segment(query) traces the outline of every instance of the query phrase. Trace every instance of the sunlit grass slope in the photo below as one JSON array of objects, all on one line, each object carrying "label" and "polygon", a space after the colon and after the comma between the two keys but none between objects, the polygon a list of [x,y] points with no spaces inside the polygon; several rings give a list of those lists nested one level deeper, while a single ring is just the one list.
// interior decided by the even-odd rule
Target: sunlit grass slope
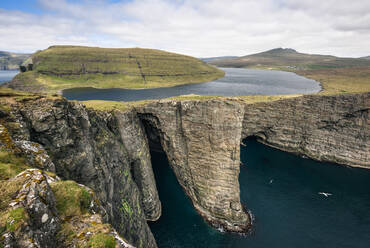
[{"label": "sunlit grass slope", "polygon": [[196,58],[158,50],[137,48],[106,48],[71,46],[53,46],[33,55],[34,70],[18,75],[15,79],[19,85],[25,84],[30,85],[34,85],[45,92],[56,92],[62,89],[77,87],[114,88],[148,88],[173,86],[182,84],[204,82],[214,80],[223,76],[224,72]]}]

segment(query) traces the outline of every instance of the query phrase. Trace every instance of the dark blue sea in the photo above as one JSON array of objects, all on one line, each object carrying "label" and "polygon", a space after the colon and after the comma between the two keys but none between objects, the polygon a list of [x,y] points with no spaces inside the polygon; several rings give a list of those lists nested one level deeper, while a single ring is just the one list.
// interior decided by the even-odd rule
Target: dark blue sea
[{"label": "dark blue sea", "polygon": [[[270,248],[274,247],[295,248],[370,248],[370,170],[351,168],[334,164],[317,162],[271,148],[257,142],[253,139],[246,139],[246,147],[241,147],[241,157],[242,165],[239,179],[241,190],[241,200],[252,213],[255,219],[252,232],[245,236],[220,232],[208,226],[196,212],[191,203],[178,183],[164,153],[152,153],[152,161],[160,197],[163,207],[162,217],[156,222],[149,224],[160,247],[192,247],[223,248],[227,247],[244,248]],[[320,192],[331,193],[329,197],[323,196]]]}]

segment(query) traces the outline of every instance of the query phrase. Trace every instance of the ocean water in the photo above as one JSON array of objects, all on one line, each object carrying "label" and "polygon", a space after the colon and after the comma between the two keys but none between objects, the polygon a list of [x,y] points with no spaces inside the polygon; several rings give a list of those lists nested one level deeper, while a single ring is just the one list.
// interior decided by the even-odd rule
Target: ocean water
[{"label": "ocean water", "polygon": [[225,77],[211,82],[183,85],[173,87],[137,90],[127,89],[108,89],[78,88],[68,89],[63,91],[63,96],[71,100],[105,100],[128,101],[132,101],[150,99],[158,99],[182,95],[194,94],[212,96],[232,96],[263,95],[271,95],[292,94],[305,93],[303,94],[315,93],[321,90],[320,84],[315,81],[290,72],[262,70],[231,68],[222,68],[226,73]]},{"label": "ocean water", "polygon": [[[266,146],[257,142],[253,139],[246,139],[246,147],[241,147],[241,155],[242,165],[239,179],[241,191],[241,200],[253,214],[254,218],[253,228],[250,234],[243,236],[220,232],[208,226],[196,212],[189,200],[178,183],[168,163],[166,156],[162,153],[152,153],[152,163],[163,208],[162,217],[156,222],[149,223],[159,247],[198,247],[217,248],[226,247],[267,248],[275,247],[294,248],[313,248],[317,247],[330,248],[370,248],[370,170],[347,167],[329,163],[322,163],[283,152]],[[332,195],[326,197],[318,192],[332,193]]]},{"label": "ocean water", "polygon": [[4,83],[5,82],[11,81],[14,76],[20,72],[17,70],[0,70],[0,85]]}]

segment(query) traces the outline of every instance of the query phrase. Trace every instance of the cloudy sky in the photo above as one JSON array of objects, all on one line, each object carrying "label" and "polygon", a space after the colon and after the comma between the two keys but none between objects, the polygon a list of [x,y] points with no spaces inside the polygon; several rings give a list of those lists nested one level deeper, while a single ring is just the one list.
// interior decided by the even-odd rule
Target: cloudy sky
[{"label": "cloudy sky", "polygon": [[76,0],[0,0],[0,50],[20,52],[31,52],[57,44],[68,44],[107,47],[140,47],[161,49],[201,57],[233,55],[245,55],[279,47],[288,47],[307,53],[329,54],[348,57],[370,56],[370,0],[173,0]]}]

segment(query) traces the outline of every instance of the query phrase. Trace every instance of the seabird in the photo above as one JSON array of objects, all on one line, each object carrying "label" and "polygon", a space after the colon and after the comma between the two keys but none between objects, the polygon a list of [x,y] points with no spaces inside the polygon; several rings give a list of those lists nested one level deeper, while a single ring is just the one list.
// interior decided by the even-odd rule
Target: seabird
[{"label": "seabird", "polygon": [[318,194],[324,195],[326,197],[330,196],[333,194],[324,192],[319,192]]}]

